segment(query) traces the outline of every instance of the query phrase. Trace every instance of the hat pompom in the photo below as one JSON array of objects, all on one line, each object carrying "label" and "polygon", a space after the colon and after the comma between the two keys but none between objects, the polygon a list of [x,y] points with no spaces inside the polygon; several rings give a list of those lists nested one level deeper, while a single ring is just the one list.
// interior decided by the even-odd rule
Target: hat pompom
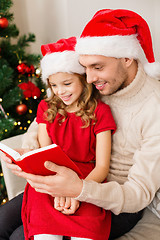
[{"label": "hat pompom", "polygon": [[152,63],[145,63],[144,65],[144,69],[147,74],[151,77],[156,78],[154,79],[160,80],[160,63],[158,62],[154,62]]}]

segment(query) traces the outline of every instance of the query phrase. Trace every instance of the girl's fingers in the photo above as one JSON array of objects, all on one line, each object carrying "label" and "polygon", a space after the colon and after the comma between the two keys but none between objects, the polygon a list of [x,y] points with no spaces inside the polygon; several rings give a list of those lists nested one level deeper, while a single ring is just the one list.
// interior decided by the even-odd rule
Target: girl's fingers
[{"label": "girl's fingers", "polygon": [[66,197],[65,206],[63,206],[67,209],[71,207],[71,198],[70,197]]},{"label": "girl's fingers", "polygon": [[65,197],[60,197],[60,206],[64,208],[66,199]]}]

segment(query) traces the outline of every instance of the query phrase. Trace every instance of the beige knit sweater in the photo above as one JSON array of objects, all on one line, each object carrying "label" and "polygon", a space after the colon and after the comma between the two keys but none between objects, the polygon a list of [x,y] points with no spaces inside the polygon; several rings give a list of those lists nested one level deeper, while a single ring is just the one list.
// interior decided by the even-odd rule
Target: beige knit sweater
[{"label": "beige knit sweater", "polygon": [[113,137],[113,143],[110,168],[107,183],[99,184],[95,182],[90,182],[84,181],[82,193],[77,198],[77,200],[90,202],[106,209],[110,209],[113,213],[118,214],[122,212],[136,212],[144,208],[150,204],[154,197],[156,192],[160,187],[160,82],[147,76],[144,72],[142,66],[139,64],[138,72],[133,82],[127,87],[110,96],[106,96],[103,100],[110,105],[114,117],[117,124],[117,130]]}]

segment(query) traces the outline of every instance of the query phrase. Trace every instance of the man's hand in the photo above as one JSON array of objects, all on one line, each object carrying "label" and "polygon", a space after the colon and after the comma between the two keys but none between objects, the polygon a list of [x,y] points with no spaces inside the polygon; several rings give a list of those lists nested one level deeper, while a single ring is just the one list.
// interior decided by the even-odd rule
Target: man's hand
[{"label": "man's hand", "polygon": [[33,188],[38,192],[45,193],[49,194],[54,197],[76,197],[80,194],[82,190],[83,183],[82,181],[74,171],[68,168],[61,166],[59,166],[51,162],[47,161],[46,163],[45,161],[45,167],[50,170],[57,173],[55,174],[57,175],[43,176],[35,175],[26,173],[22,171],[14,172],[17,175],[26,179]]},{"label": "man's hand", "polygon": [[74,214],[75,212],[79,207],[79,201],[74,199],[75,198],[65,197],[67,198],[63,197],[55,197],[54,200],[54,208],[59,211],[62,212],[62,213],[67,215]]},{"label": "man's hand", "polygon": [[[1,159],[6,162],[6,166],[10,169],[11,169],[13,173],[17,173],[22,171],[20,167],[12,162],[12,160],[3,153],[1,155]],[[32,151],[29,149],[14,149],[21,155],[29,151]]]}]

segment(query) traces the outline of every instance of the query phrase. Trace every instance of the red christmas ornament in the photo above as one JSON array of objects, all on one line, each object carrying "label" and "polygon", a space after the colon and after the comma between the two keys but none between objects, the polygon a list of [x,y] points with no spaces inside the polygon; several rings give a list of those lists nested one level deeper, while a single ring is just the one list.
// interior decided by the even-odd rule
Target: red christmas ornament
[{"label": "red christmas ornament", "polygon": [[26,73],[29,74],[33,74],[35,71],[35,69],[33,65],[29,65],[31,66],[27,66],[26,69]]},{"label": "red christmas ornament", "polygon": [[16,107],[16,112],[20,115],[22,115],[26,113],[28,108],[27,107],[25,104],[21,104]]},{"label": "red christmas ornament", "polygon": [[39,88],[34,84],[30,81],[26,82],[28,83],[22,83],[18,85],[20,89],[21,88],[23,91],[24,97],[26,98],[30,98],[30,97],[34,98],[35,97],[39,98],[41,94],[41,92]]},{"label": "red christmas ornament", "polygon": [[26,72],[27,65],[24,63],[22,63],[18,65],[17,68],[18,72],[22,74],[25,74]]},{"label": "red christmas ornament", "polygon": [[1,19],[0,17],[0,27],[3,28],[7,28],[8,26],[8,20],[6,18],[2,17]]}]

